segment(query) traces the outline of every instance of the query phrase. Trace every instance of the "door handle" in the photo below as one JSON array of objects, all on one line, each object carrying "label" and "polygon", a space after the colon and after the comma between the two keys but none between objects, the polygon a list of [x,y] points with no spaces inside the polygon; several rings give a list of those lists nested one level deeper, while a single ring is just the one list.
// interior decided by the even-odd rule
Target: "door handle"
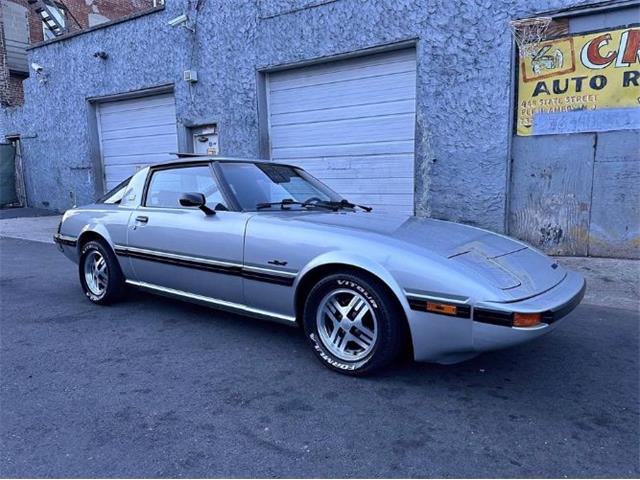
[{"label": "door handle", "polygon": [[149,220],[147,216],[137,216],[135,220],[139,223],[146,224],[148,221]]}]

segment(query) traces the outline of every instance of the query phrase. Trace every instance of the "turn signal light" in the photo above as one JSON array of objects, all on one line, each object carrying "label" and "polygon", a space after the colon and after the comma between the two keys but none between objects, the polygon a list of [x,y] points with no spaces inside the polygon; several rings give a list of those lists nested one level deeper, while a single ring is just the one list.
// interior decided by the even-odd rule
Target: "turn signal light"
[{"label": "turn signal light", "polygon": [[431,302],[427,302],[426,306],[426,310],[430,312],[445,314],[450,315],[457,315],[457,307],[453,305]]},{"label": "turn signal light", "polygon": [[541,313],[515,313],[513,319],[513,327],[532,327],[537,325],[541,323]]}]

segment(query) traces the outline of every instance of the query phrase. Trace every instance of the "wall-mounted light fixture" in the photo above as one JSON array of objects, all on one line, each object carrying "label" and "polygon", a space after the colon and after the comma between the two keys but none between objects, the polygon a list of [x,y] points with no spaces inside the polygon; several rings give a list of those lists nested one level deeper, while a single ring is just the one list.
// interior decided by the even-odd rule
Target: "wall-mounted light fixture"
[{"label": "wall-mounted light fixture", "polygon": [[47,82],[48,80],[48,74],[44,72],[44,67],[38,63],[32,62],[30,66],[31,66],[31,69],[35,72],[38,79],[39,83],[43,84]]}]

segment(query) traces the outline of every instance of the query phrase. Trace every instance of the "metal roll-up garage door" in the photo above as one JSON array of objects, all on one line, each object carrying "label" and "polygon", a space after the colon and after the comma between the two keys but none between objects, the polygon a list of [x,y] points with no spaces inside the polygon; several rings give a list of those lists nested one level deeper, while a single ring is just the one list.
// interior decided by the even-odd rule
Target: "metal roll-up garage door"
[{"label": "metal roll-up garage door", "polygon": [[267,79],[267,86],[271,155],[272,160],[299,164],[352,202],[370,205],[377,211],[414,214],[414,151],[416,71],[415,49],[401,50],[270,73]]},{"label": "metal roll-up garage door", "polygon": [[175,158],[169,153],[178,151],[175,103],[173,94],[163,94],[98,104],[97,112],[100,142],[106,190],[109,190],[144,166]]}]

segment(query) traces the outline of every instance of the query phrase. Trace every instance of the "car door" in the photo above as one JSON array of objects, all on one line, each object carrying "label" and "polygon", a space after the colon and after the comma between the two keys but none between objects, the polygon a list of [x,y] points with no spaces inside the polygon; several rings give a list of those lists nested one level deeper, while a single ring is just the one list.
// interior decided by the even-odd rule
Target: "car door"
[{"label": "car door", "polygon": [[[133,212],[127,230],[126,254],[130,258],[136,281],[189,295],[242,304],[242,282],[243,238],[248,215],[241,212],[229,211],[228,201],[221,191],[213,169],[209,163],[156,168],[150,170],[140,206]],[[182,207],[179,199],[186,193],[201,193],[205,195],[207,208],[215,210],[215,214],[208,214],[196,207]]]}]

